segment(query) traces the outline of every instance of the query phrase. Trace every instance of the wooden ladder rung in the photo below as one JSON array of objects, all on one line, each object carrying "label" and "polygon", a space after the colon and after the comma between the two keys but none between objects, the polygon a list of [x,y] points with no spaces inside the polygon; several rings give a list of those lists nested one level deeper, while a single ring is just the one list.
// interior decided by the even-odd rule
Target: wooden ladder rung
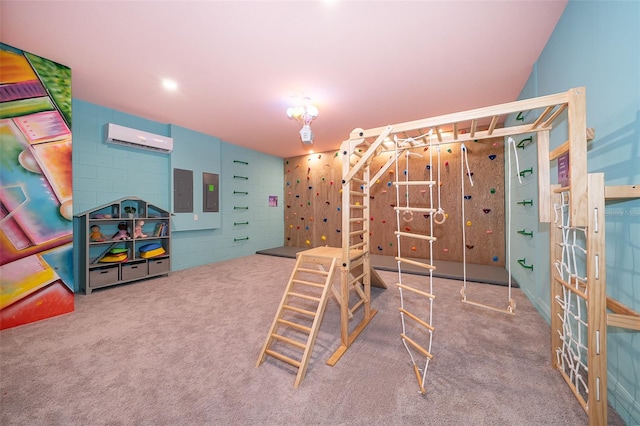
[{"label": "wooden ladder rung", "polygon": [[407,211],[414,212],[429,213],[433,213],[437,212],[437,209],[429,208],[408,207],[394,207],[395,212],[396,211]]},{"label": "wooden ladder rung", "polygon": [[289,338],[272,332],[271,337],[272,337],[278,340],[289,344],[297,347],[304,350],[306,347],[305,343],[300,342],[294,339]]},{"label": "wooden ladder rung", "polygon": [[282,320],[281,318],[277,320],[278,323],[295,329],[309,333],[311,332],[311,328],[307,326],[283,319]]},{"label": "wooden ladder rung", "polygon": [[290,297],[291,296],[313,301],[318,302],[321,300],[319,297],[295,292],[291,292],[291,291],[287,293]]},{"label": "wooden ladder rung", "polygon": [[365,299],[361,299],[356,303],[355,303],[353,307],[350,308],[350,313],[353,315],[366,301]]},{"label": "wooden ladder rung", "polygon": [[417,317],[416,315],[412,314],[404,309],[403,308],[399,308],[400,312],[412,319],[432,332],[436,329],[435,328],[423,320]]},{"label": "wooden ladder rung", "polygon": [[271,356],[287,363],[298,368],[300,368],[301,363],[298,361],[286,356],[269,349],[268,348],[265,352],[265,353]]},{"label": "wooden ladder rung", "polygon": [[431,241],[437,241],[436,237],[432,237],[427,235],[418,234],[405,232],[395,231],[394,234],[397,235],[405,237],[413,238]]},{"label": "wooden ladder rung", "polygon": [[359,282],[366,274],[364,271],[363,273],[356,277],[354,277],[350,282],[349,280],[348,286],[350,287]]},{"label": "wooden ladder rung", "polygon": [[349,247],[350,250],[354,250],[364,246],[367,244],[365,242],[361,242],[350,246]]},{"label": "wooden ladder rung", "polygon": [[354,204],[350,205],[350,208],[355,209],[366,209],[366,206],[364,205],[357,205]]},{"label": "wooden ladder rung", "polygon": [[355,191],[351,190],[350,193],[351,195],[356,196],[363,197],[365,196],[364,192]]},{"label": "wooden ladder rung", "polygon": [[408,259],[399,257],[395,257],[395,260],[398,261],[425,268],[425,269],[436,270],[436,267],[432,265],[421,262],[415,261]]},{"label": "wooden ladder rung", "polygon": [[367,231],[363,229],[361,230],[359,230],[351,232],[348,234],[351,236],[363,235],[367,233]]},{"label": "wooden ladder rung", "polygon": [[408,337],[403,333],[401,333],[401,337],[408,343],[425,356],[430,359],[432,359],[433,355],[431,354],[425,349],[417,343]]},{"label": "wooden ladder rung", "polygon": [[306,285],[315,287],[319,288],[323,288],[324,286],[324,284],[316,283],[308,281],[295,279],[291,281],[293,282],[293,283]]},{"label": "wooden ladder rung", "polygon": [[396,286],[400,288],[405,289],[407,290],[426,297],[432,300],[435,299],[436,296],[418,289],[403,284],[397,283],[396,282]]},{"label": "wooden ladder rung", "polygon": [[352,181],[363,184],[367,182],[366,181],[362,179],[354,177],[352,177],[351,180]]},{"label": "wooden ladder rung", "polygon": [[366,219],[363,217],[359,217],[357,218],[353,218],[349,219],[349,222],[352,223],[356,223],[364,221]]},{"label": "wooden ladder rung", "polygon": [[303,272],[322,275],[325,276],[329,275],[327,274],[329,273],[325,270],[316,269],[302,268],[298,268],[297,271],[302,272]]},{"label": "wooden ladder rung", "polygon": [[296,307],[289,305],[283,305],[283,309],[285,309],[300,313],[308,316],[315,317],[316,313],[311,311]]}]

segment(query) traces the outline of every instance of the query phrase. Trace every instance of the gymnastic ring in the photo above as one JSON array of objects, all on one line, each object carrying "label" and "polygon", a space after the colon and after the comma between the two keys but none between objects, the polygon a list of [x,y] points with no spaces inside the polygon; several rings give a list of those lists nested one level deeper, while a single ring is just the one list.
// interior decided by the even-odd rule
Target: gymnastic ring
[{"label": "gymnastic ring", "polygon": [[[440,209],[433,215],[434,222],[437,224],[443,224],[446,220],[446,216],[444,210]],[[439,214],[442,218],[441,220],[437,219]]]},{"label": "gymnastic ring", "polygon": [[[402,219],[406,222],[411,222],[413,219],[413,212],[411,211],[405,210],[404,212],[403,210]],[[406,214],[409,213],[409,217],[406,217]]]}]

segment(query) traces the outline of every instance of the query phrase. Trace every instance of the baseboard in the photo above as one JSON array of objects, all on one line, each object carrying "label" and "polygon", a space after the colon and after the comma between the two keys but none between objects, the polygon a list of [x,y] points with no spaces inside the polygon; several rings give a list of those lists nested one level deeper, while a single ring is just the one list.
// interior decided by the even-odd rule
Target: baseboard
[{"label": "baseboard", "polygon": [[608,402],[629,426],[635,426],[640,425],[640,402],[634,399],[631,395],[612,375],[608,374]]}]

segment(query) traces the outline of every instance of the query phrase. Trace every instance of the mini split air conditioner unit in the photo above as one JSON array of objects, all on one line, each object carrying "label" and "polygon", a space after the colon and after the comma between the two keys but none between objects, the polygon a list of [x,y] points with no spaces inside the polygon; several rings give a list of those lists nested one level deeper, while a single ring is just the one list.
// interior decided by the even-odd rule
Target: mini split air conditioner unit
[{"label": "mini split air conditioner unit", "polygon": [[134,148],[156,151],[156,152],[169,153],[173,151],[173,139],[169,137],[159,135],[145,132],[138,130],[117,125],[108,122],[106,138],[106,142],[116,144],[128,146]]}]

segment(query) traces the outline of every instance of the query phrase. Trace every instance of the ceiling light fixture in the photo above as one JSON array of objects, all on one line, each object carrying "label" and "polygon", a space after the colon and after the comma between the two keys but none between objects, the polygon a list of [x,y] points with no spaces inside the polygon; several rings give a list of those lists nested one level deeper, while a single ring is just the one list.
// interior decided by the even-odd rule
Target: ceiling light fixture
[{"label": "ceiling light fixture", "polygon": [[300,130],[300,134],[302,142],[309,145],[313,144],[313,133],[310,128],[311,123],[318,115],[318,108],[310,103],[311,101],[309,97],[304,97],[294,106],[287,108],[287,115],[290,119],[295,120],[302,124],[302,129]]},{"label": "ceiling light fixture", "polygon": [[168,79],[166,79],[166,78],[162,80],[162,84],[164,88],[170,91],[173,91],[177,89],[177,84],[174,80]]}]

